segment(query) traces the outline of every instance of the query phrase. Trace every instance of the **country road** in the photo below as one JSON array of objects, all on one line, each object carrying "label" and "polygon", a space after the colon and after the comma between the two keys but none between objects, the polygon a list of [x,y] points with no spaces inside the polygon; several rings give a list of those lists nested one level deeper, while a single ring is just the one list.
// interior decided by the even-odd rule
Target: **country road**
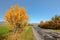
[{"label": "country road", "polygon": [[52,30],[39,28],[40,27],[33,26],[35,27],[32,27],[33,32],[34,36],[34,40],[60,40],[60,33],[55,32]]}]

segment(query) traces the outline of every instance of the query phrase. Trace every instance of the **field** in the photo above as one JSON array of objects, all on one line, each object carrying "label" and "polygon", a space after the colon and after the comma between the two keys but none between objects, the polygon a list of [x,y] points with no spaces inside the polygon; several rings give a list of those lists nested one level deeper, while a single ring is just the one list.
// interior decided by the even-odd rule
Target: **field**
[{"label": "field", "polygon": [[58,29],[56,30],[53,31],[60,32],[60,29]]},{"label": "field", "polygon": [[60,29],[49,29],[55,31],[56,32],[60,32]]},{"label": "field", "polygon": [[7,35],[9,33],[9,29],[8,29],[7,25],[0,25],[0,35]]},{"label": "field", "polygon": [[56,32],[60,32],[60,29],[49,29],[55,31]]},{"label": "field", "polygon": [[[21,33],[24,35],[20,37],[19,40],[33,40],[33,36],[32,27],[30,26],[26,26],[25,28],[25,32]],[[8,34],[9,33],[9,29],[7,25],[0,25],[0,36],[2,33],[3,36]],[[24,37],[23,38],[23,36],[24,36]]]}]

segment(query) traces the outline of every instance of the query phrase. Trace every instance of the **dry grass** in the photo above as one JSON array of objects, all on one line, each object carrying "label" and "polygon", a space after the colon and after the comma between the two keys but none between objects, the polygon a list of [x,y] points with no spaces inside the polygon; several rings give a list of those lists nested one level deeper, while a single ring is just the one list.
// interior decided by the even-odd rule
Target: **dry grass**
[{"label": "dry grass", "polygon": [[56,30],[53,31],[60,32],[60,29]]},{"label": "dry grass", "polygon": [[33,34],[31,26],[26,26],[24,31],[21,33],[16,32],[18,33],[10,33],[8,34],[10,35],[6,36],[6,40],[33,40]]}]

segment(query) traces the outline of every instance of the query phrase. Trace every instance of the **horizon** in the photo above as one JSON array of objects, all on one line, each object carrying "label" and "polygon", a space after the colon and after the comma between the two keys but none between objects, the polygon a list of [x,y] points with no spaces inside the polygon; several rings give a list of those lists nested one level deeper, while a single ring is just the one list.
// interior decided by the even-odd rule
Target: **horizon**
[{"label": "horizon", "polygon": [[0,6],[1,4],[0,9],[0,21],[5,21],[4,18],[4,16],[7,11],[8,10],[13,6],[17,5],[15,4],[17,3],[19,7],[23,7],[26,8],[27,12],[27,14],[28,14],[30,18],[29,19],[30,22],[28,23],[40,23],[40,21],[48,21],[49,20],[56,15],[60,15],[60,0],[0,0]]}]

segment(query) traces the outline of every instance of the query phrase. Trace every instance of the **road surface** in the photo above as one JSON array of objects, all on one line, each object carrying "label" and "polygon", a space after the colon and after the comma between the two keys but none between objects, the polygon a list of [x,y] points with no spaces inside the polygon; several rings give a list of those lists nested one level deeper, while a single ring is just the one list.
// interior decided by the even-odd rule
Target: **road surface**
[{"label": "road surface", "polygon": [[35,27],[32,27],[33,32],[34,36],[34,40],[60,40],[60,33],[55,32],[52,30],[39,28],[40,27],[33,26]]}]

